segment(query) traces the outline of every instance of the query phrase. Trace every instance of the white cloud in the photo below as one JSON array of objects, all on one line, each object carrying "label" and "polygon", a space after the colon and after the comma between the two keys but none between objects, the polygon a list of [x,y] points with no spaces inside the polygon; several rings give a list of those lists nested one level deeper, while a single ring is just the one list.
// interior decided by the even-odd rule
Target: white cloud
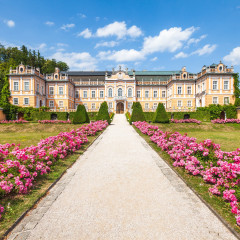
[{"label": "white cloud", "polygon": [[18,45],[14,43],[8,43],[10,42],[2,41],[0,39],[0,45],[2,45],[7,48],[10,47],[16,47],[20,49],[20,45]]},{"label": "white cloud", "polygon": [[187,45],[188,46],[192,45],[190,44],[195,44],[199,43],[199,42],[207,37],[207,35],[203,35],[198,38],[192,38],[188,40]]},{"label": "white cloud", "polygon": [[181,27],[174,27],[169,29],[165,29],[160,32],[158,36],[151,37],[146,37],[144,40],[143,48],[143,52],[146,54],[157,52],[163,52],[165,51],[174,52],[182,47],[184,42],[186,42],[197,29],[198,28],[192,27],[188,28],[184,30],[183,31]]},{"label": "white cloud", "polygon": [[63,43],[57,43],[57,46],[60,47],[68,47],[70,45]]},{"label": "white cloud", "polygon": [[44,50],[47,46],[47,44],[43,43],[41,43],[37,48],[37,49],[42,50]]},{"label": "white cloud", "polygon": [[82,13],[80,13],[77,15],[81,18],[86,18],[86,15]]},{"label": "white cloud", "polygon": [[150,60],[151,61],[157,61],[158,59],[159,58],[155,57]]},{"label": "white cloud", "polygon": [[141,29],[135,26],[135,25],[127,29],[126,23],[124,21],[122,22],[118,22],[116,21],[103,27],[102,28],[98,28],[96,34],[97,37],[102,37],[117,36],[118,39],[121,39],[127,36],[134,38],[139,36],[143,34],[142,33]]},{"label": "white cloud", "polygon": [[48,26],[52,26],[56,24],[55,23],[51,21],[48,21],[44,23]]},{"label": "white cloud", "polygon": [[180,52],[174,56],[173,59],[184,58],[186,58],[190,55],[183,52]]},{"label": "white cloud", "polygon": [[207,54],[213,53],[212,52],[216,49],[217,45],[216,44],[210,45],[212,44],[206,44],[206,45],[199,49],[198,49],[192,53],[192,55],[196,54],[200,56]]},{"label": "white cloud", "polygon": [[4,20],[4,22],[7,26],[11,28],[15,26],[15,22],[12,20]]},{"label": "white cloud", "polygon": [[110,60],[118,62],[135,61],[137,61],[145,59],[145,56],[141,53],[143,52],[139,51],[133,49],[127,50],[128,49],[123,49],[119,51],[105,51],[99,52],[98,57],[102,60]]},{"label": "white cloud", "polygon": [[93,70],[97,68],[97,63],[96,59],[91,56],[88,52],[73,52],[69,53],[65,52],[57,52],[50,56],[51,59],[55,59],[58,61],[62,61],[67,63],[71,69],[72,70]]},{"label": "white cloud", "polygon": [[82,31],[82,32],[77,35],[77,36],[81,37],[81,36],[85,38],[91,38],[92,37],[92,33],[87,27],[86,29]]},{"label": "white cloud", "polygon": [[62,29],[66,31],[76,26],[74,25],[76,24],[70,23],[72,24],[65,24],[61,26],[61,30]]},{"label": "white cloud", "polygon": [[240,47],[237,47],[235,48],[227,55],[223,58],[223,60],[231,64],[232,65],[239,65],[240,67]]},{"label": "white cloud", "polygon": [[120,43],[116,41],[107,41],[105,42],[101,42],[96,44],[95,47],[95,48],[102,47],[114,47],[118,45]]}]

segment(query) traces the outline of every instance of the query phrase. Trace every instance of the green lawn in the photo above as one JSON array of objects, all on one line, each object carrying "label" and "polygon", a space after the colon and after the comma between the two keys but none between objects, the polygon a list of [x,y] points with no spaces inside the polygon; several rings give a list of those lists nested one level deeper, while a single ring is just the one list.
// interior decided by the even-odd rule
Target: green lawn
[{"label": "green lawn", "polygon": [[21,148],[32,145],[37,145],[38,142],[42,139],[59,134],[61,132],[68,132],[72,130],[72,129],[76,129],[80,127],[82,125],[64,124],[46,124],[31,123],[27,124],[0,124],[0,144],[11,143],[21,144]]},{"label": "green lawn", "polygon": [[225,151],[231,151],[235,150],[240,147],[240,143],[239,139],[240,133],[240,124],[221,124],[203,123],[199,125],[195,124],[183,123],[172,123],[168,124],[157,124],[162,131],[176,132],[176,131],[182,134],[188,133],[187,134],[188,136],[197,138],[198,142],[206,139],[210,139],[214,141],[215,143],[220,144],[222,150]]}]

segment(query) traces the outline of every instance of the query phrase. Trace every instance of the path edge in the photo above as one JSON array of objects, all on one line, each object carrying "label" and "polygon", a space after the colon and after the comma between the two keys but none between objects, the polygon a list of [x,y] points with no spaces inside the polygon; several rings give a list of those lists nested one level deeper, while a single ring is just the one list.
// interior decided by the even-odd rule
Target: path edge
[{"label": "path edge", "polygon": [[[54,182],[49,186],[41,197],[37,198],[35,202],[33,203],[31,207],[24,212],[23,213],[7,230],[0,239],[1,240],[5,240],[6,238],[11,232],[21,221],[30,211],[34,209],[34,208],[49,192],[57,183],[64,175],[67,171],[69,169],[76,163],[81,156],[79,156],[74,162],[70,164]],[[107,129],[110,125],[109,125],[103,130],[105,131],[100,132],[100,133],[86,148],[83,153],[85,153],[88,149]]]},{"label": "path edge", "polygon": [[[156,150],[140,135],[133,126],[132,127],[137,134],[151,147],[166,164],[174,171],[181,180],[185,183],[187,187],[189,187],[194,194],[199,198],[201,202],[205,204],[212,213],[221,221],[224,225],[236,238],[240,240],[240,234],[224,219],[213,207],[200,196],[196,190],[192,188],[178,172],[163,158],[162,158]],[[156,164],[158,167],[158,168],[160,167]]]}]

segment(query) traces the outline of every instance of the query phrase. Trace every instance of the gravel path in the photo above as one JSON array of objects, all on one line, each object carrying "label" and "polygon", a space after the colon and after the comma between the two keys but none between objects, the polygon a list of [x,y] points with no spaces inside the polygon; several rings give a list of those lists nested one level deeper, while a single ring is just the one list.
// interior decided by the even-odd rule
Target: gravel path
[{"label": "gravel path", "polygon": [[79,159],[50,192],[38,205],[13,231],[8,239],[49,239],[67,240],[78,239],[83,240],[94,239],[107,240],[130,239],[182,240],[205,239],[236,239],[229,231],[196,196],[176,175],[156,153],[146,143],[127,122],[124,115],[116,115],[112,124]]}]

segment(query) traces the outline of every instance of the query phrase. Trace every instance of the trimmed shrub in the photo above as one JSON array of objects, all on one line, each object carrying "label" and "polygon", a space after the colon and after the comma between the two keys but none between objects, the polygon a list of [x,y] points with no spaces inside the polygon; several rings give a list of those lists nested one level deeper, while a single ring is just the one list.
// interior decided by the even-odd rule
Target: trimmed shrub
[{"label": "trimmed shrub", "polygon": [[132,122],[141,121],[146,121],[145,115],[144,115],[141,104],[139,103],[141,102],[135,102],[133,106],[133,109],[132,114],[130,120],[130,124],[132,124]]},{"label": "trimmed shrub", "polygon": [[106,101],[104,101],[101,105],[98,113],[96,117],[96,120],[108,120],[106,121],[110,124],[111,121],[109,115],[108,110],[108,106]]},{"label": "trimmed shrub", "polygon": [[78,104],[77,110],[73,118],[73,124],[77,124],[88,123],[90,122],[89,118],[84,105],[80,104],[79,106]]},{"label": "trimmed shrub", "polygon": [[153,118],[153,122],[158,123],[169,123],[169,119],[164,106],[162,103],[159,103]]}]

